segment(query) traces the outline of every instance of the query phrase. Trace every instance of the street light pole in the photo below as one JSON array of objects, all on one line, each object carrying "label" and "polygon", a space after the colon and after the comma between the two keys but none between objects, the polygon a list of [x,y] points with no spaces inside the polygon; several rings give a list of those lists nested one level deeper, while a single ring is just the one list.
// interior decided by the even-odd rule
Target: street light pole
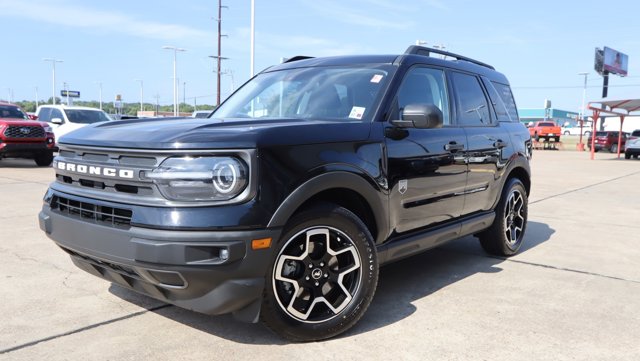
[{"label": "street light pole", "polygon": [[95,81],[94,83],[99,85],[99,107],[101,111],[103,106],[102,97],[102,82]]},{"label": "street light pole", "polygon": [[62,84],[64,85],[64,89],[66,93],[67,102],[67,106],[71,105],[70,104],[69,92],[67,83],[65,82]]},{"label": "street light pole", "polygon": [[178,116],[178,107],[177,84],[177,74],[176,76],[177,70],[176,71],[177,66],[176,64],[177,62],[177,53],[178,51],[182,52],[186,51],[186,49],[178,48],[174,46],[163,46],[162,49],[171,50],[173,50],[174,54],[173,65],[173,90],[174,112],[174,116]]},{"label": "street light pole", "polygon": [[134,81],[136,81],[140,83],[140,111],[144,111],[143,101],[144,97],[143,86],[143,80],[141,79],[134,79]]},{"label": "street light pole", "polygon": [[187,81],[183,82],[183,103],[186,104],[186,82]]},{"label": "street light pole", "polygon": [[39,105],[38,94],[38,88],[36,85],[35,90],[35,97],[36,109],[37,109]]},{"label": "street light pole", "polygon": [[581,122],[584,117],[585,112],[585,108],[586,94],[588,73],[586,72],[582,72],[584,73],[578,73],[578,75],[584,76],[584,84],[583,89],[582,104],[580,114],[580,121],[581,119]]},{"label": "street light pole", "polygon": [[57,63],[61,63],[64,61],[59,59],[51,58],[43,58],[43,61],[47,62],[51,62],[53,71],[52,90],[53,96],[52,100],[53,104],[56,104],[55,82],[56,75],[56,71],[55,64]]},{"label": "street light pole", "polygon": [[250,52],[250,69],[251,77],[255,76],[254,75],[254,69],[255,47],[255,0],[251,0],[251,29]]}]

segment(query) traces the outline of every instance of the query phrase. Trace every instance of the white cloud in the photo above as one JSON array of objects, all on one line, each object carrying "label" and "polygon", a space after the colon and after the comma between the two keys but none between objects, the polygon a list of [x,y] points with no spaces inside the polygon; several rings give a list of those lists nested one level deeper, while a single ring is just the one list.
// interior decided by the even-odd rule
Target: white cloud
[{"label": "white cloud", "polygon": [[110,11],[100,10],[64,3],[31,1],[26,2],[11,0],[0,0],[0,16],[10,16],[16,18],[23,18],[71,27],[90,28],[111,33],[120,33],[132,36],[170,41],[174,40],[207,38],[211,35],[201,30],[180,25],[141,20],[125,14]]}]

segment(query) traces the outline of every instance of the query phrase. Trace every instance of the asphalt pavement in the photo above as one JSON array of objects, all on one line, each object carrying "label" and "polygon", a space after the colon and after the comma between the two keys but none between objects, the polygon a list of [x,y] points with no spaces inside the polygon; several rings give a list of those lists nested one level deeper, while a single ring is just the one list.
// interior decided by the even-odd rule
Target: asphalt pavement
[{"label": "asphalt pavement", "polygon": [[617,159],[613,154],[599,152],[593,162],[587,153],[563,151],[535,151],[532,163],[533,185],[529,206],[529,221],[522,253],[508,259],[487,256],[473,237],[467,237],[428,252],[381,268],[378,291],[367,313],[353,329],[332,340],[303,344],[289,343],[275,336],[264,325],[240,323],[229,316],[207,316],[162,303],[110,284],[76,268],[64,253],[38,229],[37,217],[47,185],[53,178],[53,169],[36,167],[32,160],[0,159],[0,359],[15,360],[277,360],[286,358],[292,360],[640,360],[640,160]]}]

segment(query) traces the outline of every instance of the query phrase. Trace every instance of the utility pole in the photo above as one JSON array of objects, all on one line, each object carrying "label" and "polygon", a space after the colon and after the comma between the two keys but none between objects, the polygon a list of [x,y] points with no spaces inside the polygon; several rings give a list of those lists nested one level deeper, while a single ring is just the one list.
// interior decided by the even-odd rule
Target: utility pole
[{"label": "utility pole", "polygon": [[99,86],[99,107],[101,111],[103,106],[102,95],[102,82],[97,81],[93,83],[100,85]]},{"label": "utility pole", "polygon": [[36,109],[37,109],[39,105],[38,94],[38,88],[36,85],[35,90],[35,97]]},{"label": "utility pole", "polygon": [[222,27],[221,28],[222,18],[222,8],[229,8],[222,5],[222,0],[218,0],[218,17],[217,21],[218,43],[217,56],[215,57],[217,60],[217,75],[216,73],[217,80],[216,105],[218,106],[221,101],[220,97],[221,89],[221,61],[227,58],[223,58],[221,52],[221,40],[224,35],[223,35],[221,31]]},{"label": "utility pole", "polygon": [[144,97],[143,84],[143,80],[141,79],[134,79],[134,81],[136,81],[140,83],[140,111],[144,111],[144,107],[143,102]]}]

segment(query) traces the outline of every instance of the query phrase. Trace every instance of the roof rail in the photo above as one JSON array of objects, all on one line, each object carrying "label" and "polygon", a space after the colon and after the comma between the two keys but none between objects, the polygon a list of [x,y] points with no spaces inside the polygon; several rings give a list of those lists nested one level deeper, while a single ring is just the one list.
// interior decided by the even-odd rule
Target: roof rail
[{"label": "roof rail", "polygon": [[494,70],[496,69],[492,66],[487,64],[467,57],[437,49],[415,45],[411,45],[413,46],[409,46],[405,52],[405,54],[413,54],[417,55],[430,56],[430,53],[434,53],[442,55],[446,57],[451,57],[456,59],[473,63]]},{"label": "roof rail", "polygon": [[283,63],[288,63],[297,61],[302,60],[314,58],[315,57],[308,56],[304,56],[298,55],[285,60]]}]

